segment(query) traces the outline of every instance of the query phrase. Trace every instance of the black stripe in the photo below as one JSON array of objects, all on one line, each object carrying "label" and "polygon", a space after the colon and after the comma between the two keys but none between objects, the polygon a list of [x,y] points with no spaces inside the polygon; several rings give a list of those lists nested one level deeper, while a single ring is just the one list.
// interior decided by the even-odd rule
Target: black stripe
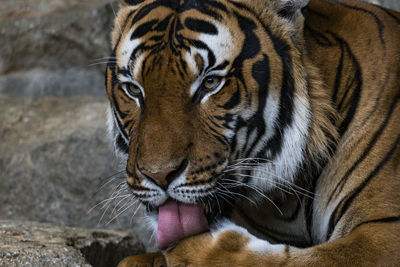
[{"label": "black stripe", "polygon": [[[243,85],[241,89],[246,90],[246,84],[245,80],[243,76],[243,62],[247,59],[255,57],[259,53],[261,49],[260,41],[254,32],[258,26],[253,21],[249,19],[244,17],[237,13],[235,13],[240,28],[245,35],[245,39],[239,55],[237,56],[232,64],[233,74],[237,79],[237,85],[238,89],[241,85]],[[237,144],[237,134],[242,127],[248,127],[248,133],[251,128],[256,126],[256,124],[252,126],[250,125],[254,124],[254,120],[250,119],[249,121],[245,121],[241,120],[236,124],[235,135],[232,139],[231,146],[230,145],[231,151],[234,151]],[[263,71],[262,67],[259,71]],[[266,70],[270,71],[268,68]]]},{"label": "black stripe", "polygon": [[194,46],[194,47],[206,50],[208,53],[208,65],[206,69],[204,70],[205,72],[209,70],[212,66],[213,67],[216,61],[216,59],[215,55],[211,49],[203,42],[199,40],[190,39],[184,38],[186,40]]},{"label": "black stripe", "polygon": [[178,9],[179,1],[163,0],[159,0],[154,2],[153,2],[144,6],[136,13],[131,22],[131,27],[136,23],[147,15],[154,9],[158,7],[165,7],[173,9],[171,10],[176,10]]},{"label": "black stripe", "polygon": [[263,225],[260,225],[260,223],[256,221],[248,215],[248,212],[246,212],[237,206],[235,209],[246,222],[247,223],[258,232],[265,236],[271,237],[277,241],[279,241],[276,243],[282,243],[292,245],[301,248],[309,247],[311,245],[309,241],[304,240],[303,236],[297,236],[292,233],[288,233],[282,232],[272,229],[269,228]]},{"label": "black stripe", "polygon": [[[350,5],[336,0],[334,2],[337,4],[345,7],[351,9],[366,13],[373,17],[377,25],[379,33],[380,40],[383,47],[386,52],[386,47],[385,42],[383,38],[383,30],[384,26],[381,20],[372,12],[366,9]],[[332,2],[332,0],[327,0],[330,1]]]},{"label": "black stripe", "polygon": [[131,17],[138,11],[136,10],[132,11],[127,15],[127,16],[124,22],[122,27],[121,28],[120,35],[119,33],[118,39],[115,45],[112,49],[113,49],[113,53],[114,55],[116,54],[116,50],[120,43],[122,39],[122,35],[125,30],[126,26],[127,28],[128,23],[131,19]]},{"label": "black stripe", "polygon": [[226,6],[216,1],[209,1],[208,0],[207,5],[212,6],[212,7],[217,9],[226,13],[228,12],[227,8],[225,7]]},{"label": "black stripe", "polygon": [[[389,81],[390,81],[392,70],[391,71],[391,66],[388,66],[388,67],[385,72],[386,72],[384,83],[380,86],[379,94],[378,95],[375,99],[375,103],[374,106],[368,114],[364,119],[361,125],[364,125],[371,117],[374,113],[379,112],[379,105],[382,103],[381,100],[388,86]],[[381,70],[382,72],[384,71],[382,70]]]},{"label": "black stripe", "polygon": [[151,53],[156,53],[158,52],[166,46],[164,45],[160,45],[159,43],[157,44],[146,46],[145,43],[142,43],[135,48],[130,56],[130,60],[133,61],[136,59],[136,55],[140,52],[139,51],[143,53],[144,52],[151,50],[155,50]]},{"label": "black stripe", "polygon": [[[260,21],[265,31],[269,36],[272,41],[275,50],[280,57],[282,62],[283,68],[282,79],[282,83],[280,102],[280,107],[277,122],[276,129],[278,129],[275,133],[273,137],[269,140],[263,150],[267,151],[268,148],[271,152],[271,158],[275,157],[281,152],[282,146],[282,140],[283,134],[287,126],[291,125],[293,118],[294,92],[295,92],[292,65],[292,59],[290,53],[291,48],[285,41],[274,35],[268,27],[261,21]],[[252,13],[256,18],[257,16],[253,12]]]},{"label": "black stripe", "polygon": [[[329,14],[325,14],[318,11],[314,10],[308,6],[307,7],[308,10],[306,11],[308,14],[312,14],[319,17],[321,19],[325,19],[326,21],[329,17]],[[309,16],[304,16],[307,17]]]},{"label": "black stripe", "polygon": [[339,193],[342,189],[344,185],[352,173],[356,168],[369,154],[371,150],[375,145],[378,140],[378,139],[382,134],[388,123],[400,99],[400,94],[398,94],[395,98],[391,105],[387,115],[386,115],[385,119],[376,132],[361,156],[358,159],[339,181],[332,192],[330,196],[329,195],[328,203],[332,200],[333,196],[339,194]]},{"label": "black stripe", "polygon": [[124,139],[129,141],[129,137],[127,133],[126,133],[124,128],[123,127],[122,123],[119,119],[116,114],[117,111],[118,113],[119,108],[118,106],[114,106],[114,108],[112,110],[114,114],[114,117],[117,122],[117,126],[119,131],[119,133],[123,135]]},{"label": "black stripe", "polygon": [[[355,71],[353,78],[351,85],[353,84],[353,79],[356,83],[355,87],[352,91],[352,95],[349,101],[350,105],[344,118],[339,127],[339,133],[341,137],[345,133],[353,119],[358,107],[359,101],[361,96],[362,80],[362,74],[360,65],[354,54],[352,52],[348,43],[338,36],[333,33],[329,31],[327,32],[332,35],[334,39],[342,45],[345,49],[349,55],[351,61],[354,65]],[[348,91],[352,88],[344,88]],[[342,102],[346,96],[346,94],[342,98]]]},{"label": "black stripe", "polygon": [[254,14],[250,9],[250,8],[243,3],[242,2],[230,1],[230,3],[234,5],[237,9],[244,11],[250,12]]},{"label": "black stripe", "polygon": [[222,107],[223,109],[228,110],[232,109],[237,106],[240,102],[241,97],[240,96],[240,91],[238,88],[236,91],[226,103],[222,106],[219,105],[218,107]]},{"label": "black stripe", "polygon": [[[204,125],[213,133],[209,133],[218,140],[221,144],[225,145],[229,145],[229,141],[227,140],[226,136],[220,133],[215,129],[207,123]],[[219,128],[221,127],[221,126],[212,120],[210,120],[211,122]]]},{"label": "black stripe", "polygon": [[115,142],[116,146],[120,149],[119,150],[126,154],[128,154],[129,150],[129,145],[126,143],[124,138],[119,134],[118,133],[116,140],[115,139],[116,144]]},{"label": "black stripe", "polygon": [[257,26],[254,21],[243,16],[237,13],[235,13],[237,20],[242,32],[245,34],[245,41],[242,48],[239,56],[235,60],[233,64],[234,67],[241,70],[242,64],[245,59],[252,58],[258,54],[261,48],[260,41],[257,36],[254,32],[257,28]]},{"label": "black stripe", "polygon": [[254,63],[252,67],[252,75],[254,79],[258,85],[258,105],[256,113],[252,116],[248,122],[247,127],[247,134],[245,147],[249,146],[248,145],[250,135],[255,131],[256,131],[257,136],[254,141],[248,149],[246,153],[246,157],[249,157],[251,153],[264,135],[266,130],[266,125],[264,117],[264,112],[269,92],[268,88],[270,83],[270,65],[269,58],[264,53],[263,59]]},{"label": "black stripe", "polygon": [[131,5],[136,5],[140,3],[144,2],[144,0],[123,0],[126,4]]},{"label": "black stripe", "polygon": [[218,8],[218,5],[213,5],[215,6],[210,5],[211,1],[204,1],[192,0],[188,0],[190,1],[185,1],[185,3],[180,7],[179,12],[187,11],[193,9],[201,13],[213,18],[218,21],[222,19],[221,15],[219,13],[215,12],[215,8]]},{"label": "black stripe", "polygon": [[210,69],[210,71],[222,70],[226,68],[229,64],[229,62],[225,60],[225,61],[218,65]]},{"label": "black stripe", "polygon": [[293,118],[293,112],[294,90],[295,92],[294,84],[294,80],[292,70],[292,60],[289,52],[291,48],[285,43],[281,40],[276,38],[272,38],[275,50],[281,58],[283,66],[282,80],[281,97],[280,95],[279,112],[275,129],[277,129],[273,137],[266,143],[265,149],[269,149],[271,152],[271,158],[273,158],[280,154],[282,148],[283,134],[287,126],[291,125]]},{"label": "black stripe", "polygon": [[127,77],[131,77],[131,73],[130,70],[129,70],[125,68],[121,68],[117,67],[117,70],[118,74],[121,74]]},{"label": "black stripe", "polygon": [[218,30],[217,29],[213,24],[203,20],[191,18],[186,18],[184,22],[185,26],[189,29],[196,32],[203,33],[211,35],[216,35],[218,34]]},{"label": "black stripe", "polygon": [[340,59],[338,65],[336,69],[336,74],[334,88],[332,96],[332,100],[334,104],[335,103],[337,102],[337,96],[341,82],[342,78],[343,65],[344,55],[344,47],[342,43],[340,43],[340,47],[341,51]]},{"label": "black stripe", "polygon": [[160,32],[164,32],[167,28],[170,23],[170,21],[173,15],[172,14],[165,17],[161,22],[160,21],[154,29],[156,31]]},{"label": "black stripe", "polygon": [[222,129],[223,129],[222,125],[219,124],[213,120],[213,117],[209,116],[208,116],[208,120],[216,127]]},{"label": "black stripe", "polygon": [[330,41],[328,37],[327,37],[323,34],[313,29],[308,25],[306,25],[305,29],[315,41],[315,42],[321,46],[331,46],[333,45],[331,41]]},{"label": "black stripe", "polygon": [[[333,33],[329,31],[328,32],[335,40],[339,45],[341,50],[341,54],[338,66],[336,70],[337,72],[333,89],[332,100],[335,104],[338,101],[337,96],[338,98],[339,89],[341,84],[343,71],[343,65],[353,64],[354,74],[350,75],[347,73],[345,74],[352,78],[350,84],[346,84],[343,89],[346,90],[339,104],[337,104],[339,110],[343,105],[348,93],[352,93],[349,101],[350,105],[347,110],[346,114],[344,118],[339,126],[339,134],[343,136],[351,122],[358,107],[359,101],[361,96],[362,78],[362,74],[360,65],[357,60],[355,56],[352,52],[348,43],[338,36]],[[320,46],[330,46],[335,45],[326,36],[316,31],[309,27],[306,27],[307,30]],[[341,63],[348,57],[351,63]],[[353,91],[350,87],[354,87]]]},{"label": "black stripe", "polygon": [[222,135],[213,130],[213,132],[217,133],[216,134],[212,134],[213,137],[217,139],[220,143],[224,145],[228,145],[229,143],[225,136]]},{"label": "black stripe", "polygon": [[[383,11],[388,15],[394,19],[399,25],[400,23],[400,17],[398,17],[394,15],[388,10],[382,7],[378,6]],[[398,14],[397,12],[396,14]]]},{"label": "black stripe", "polygon": [[[118,112],[120,118],[123,119],[126,117],[126,114],[120,110],[118,103],[116,99],[115,91],[116,87],[117,89],[119,88],[118,81],[116,74],[117,69],[116,68],[116,64],[110,59],[109,63],[108,63],[107,67],[111,73],[111,87],[110,89],[111,93],[110,100],[113,104],[113,110],[117,110],[115,111]],[[118,122],[119,126],[121,127],[118,117],[115,117]],[[111,58],[115,58],[115,53],[113,53]],[[123,131],[124,137],[126,137],[125,133]]]},{"label": "black stripe", "polygon": [[154,19],[152,20],[142,24],[136,28],[136,29],[132,34],[130,38],[130,40],[131,40],[143,37],[146,34],[153,29],[153,26],[159,21],[156,19]]},{"label": "black stripe", "polygon": [[373,223],[384,223],[399,222],[400,220],[400,216],[395,216],[391,217],[387,217],[375,219],[363,222],[354,227],[353,230],[363,225]]},{"label": "black stripe", "polygon": [[350,192],[347,197],[340,202],[336,207],[331,216],[329,222],[327,236],[327,241],[330,238],[335,228],[336,223],[340,221],[351,205],[354,200],[363,190],[369,183],[379,172],[386,164],[390,160],[397,148],[399,144],[400,138],[400,133],[396,139],[388,153],[385,156],[379,163],[376,167],[361,184]]},{"label": "black stripe", "polygon": [[348,108],[348,103],[351,101],[346,102],[347,105],[345,105],[345,102],[347,98],[349,93],[353,93],[354,92],[352,89],[357,77],[356,75],[349,75],[349,73],[347,73],[348,75],[346,79],[346,83],[344,87],[345,90],[343,95],[339,103],[338,105],[337,103],[337,108],[339,111],[346,110],[344,109]]}]

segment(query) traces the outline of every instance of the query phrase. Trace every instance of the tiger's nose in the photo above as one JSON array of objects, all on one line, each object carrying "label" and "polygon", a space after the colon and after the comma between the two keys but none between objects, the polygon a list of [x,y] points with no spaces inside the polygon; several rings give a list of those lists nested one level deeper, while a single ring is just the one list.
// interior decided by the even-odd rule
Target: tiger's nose
[{"label": "tiger's nose", "polygon": [[159,172],[153,172],[143,169],[139,171],[146,177],[151,180],[156,184],[165,189],[166,189],[171,182],[181,174],[183,173],[187,166],[187,161],[185,160],[177,167],[169,167]]}]

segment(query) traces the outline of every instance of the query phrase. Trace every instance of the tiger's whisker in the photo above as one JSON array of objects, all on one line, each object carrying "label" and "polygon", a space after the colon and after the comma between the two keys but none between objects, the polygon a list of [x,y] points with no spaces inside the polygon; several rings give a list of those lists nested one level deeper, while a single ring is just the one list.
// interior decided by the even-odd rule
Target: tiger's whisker
[{"label": "tiger's whisker", "polygon": [[238,195],[238,196],[246,199],[254,205],[256,205],[256,203],[252,200],[246,196],[240,193],[231,191],[227,190],[229,191],[226,191],[220,188],[217,188],[217,192],[218,190],[221,194],[221,192],[228,194],[231,194]]},{"label": "tiger's whisker", "polygon": [[304,196],[312,199],[314,198],[313,196],[301,191],[295,189],[289,184],[283,183],[278,181],[266,179],[263,177],[258,177],[253,175],[241,174],[236,174],[236,176],[250,178],[259,179],[267,182],[274,185],[277,185],[285,187],[285,190],[277,186],[279,189],[287,193],[292,194],[292,193],[286,190],[290,190],[294,192],[294,193],[298,193]]},{"label": "tiger's whisker", "polygon": [[228,179],[224,179],[225,181],[229,181],[234,182],[240,184],[245,187],[252,189],[266,199],[279,211],[282,216],[283,214],[283,213],[280,209],[275,203],[272,199],[267,196],[258,188],[252,185],[247,184],[240,181]]},{"label": "tiger's whisker", "polygon": [[[256,170],[259,173],[269,175],[279,179],[281,181],[287,184],[289,184],[295,188],[306,193],[308,193],[311,195],[316,195],[315,193],[301,187],[281,177],[276,175],[276,174],[271,173],[264,170]],[[237,170],[246,171],[256,171],[254,170],[256,169],[246,168],[235,169]],[[264,179],[263,177],[259,177],[259,179]],[[268,177],[264,178],[267,179],[267,178]],[[227,171],[230,172],[232,171]],[[235,175],[237,175],[236,173]]]},{"label": "tiger's whisker", "polygon": [[108,61],[106,62],[101,62],[93,63],[86,66],[90,67],[98,65],[105,65],[109,63],[115,63],[117,62]]},{"label": "tiger's whisker", "polygon": [[105,202],[119,198],[126,197],[126,196],[130,196],[132,194],[125,194],[127,195],[117,196],[103,200],[96,204],[92,207],[89,209],[87,213],[89,213],[95,209],[97,207]]},{"label": "tiger's whisker", "polygon": [[126,208],[121,211],[110,220],[105,224],[108,225],[117,218],[123,213],[131,207],[137,203],[138,199],[136,199],[136,200],[129,204]]}]

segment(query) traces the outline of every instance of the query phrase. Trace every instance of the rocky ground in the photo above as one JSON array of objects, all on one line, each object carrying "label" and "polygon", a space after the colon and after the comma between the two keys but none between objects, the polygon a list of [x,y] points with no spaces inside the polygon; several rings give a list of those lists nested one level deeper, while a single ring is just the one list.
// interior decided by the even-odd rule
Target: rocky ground
[{"label": "rocky ground", "polygon": [[134,235],[128,232],[119,232],[107,230],[89,230],[67,227],[58,227],[51,225],[28,222],[0,221],[0,266],[4,267],[23,266],[39,266],[43,267],[66,266],[90,266],[103,267],[116,266],[124,257],[137,254],[144,253],[145,249],[140,240]]},{"label": "rocky ground", "polygon": [[[103,77],[105,58],[110,52],[109,38],[114,12],[118,7],[117,1],[101,0],[2,0],[0,11],[0,221],[0,234],[0,266],[17,266],[27,262],[36,262],[38,266],[47,266],[83,266],[94,263],[86,255],[109,249],[119,242],[103,243],[102,235],[92,234],[99,230],[86,230],[63,228],[67,226],[86,228],[105,228],[135,232],[149,251],[155,248],[155,241],[146,229],[141,210],[137,211],[130,198],[121,191],[119,197],[109,202],[105,201],[118,189],[118,184],[124,181],[122,170],[116,163],[106,135],[105,117],[107,105]],[[143,247],[130,233],[114,233],[110,236],[135,240],[129,247],[130,254],[143,251]],[[400,10],[400,0],[370,0],[395,9]],[[87,250],[76,244],[84,240],[89,244]],[[20,221],[33,221],[51,223],[44,225],[26,223]],[[72,235],[79,239],[69,239]]]}]

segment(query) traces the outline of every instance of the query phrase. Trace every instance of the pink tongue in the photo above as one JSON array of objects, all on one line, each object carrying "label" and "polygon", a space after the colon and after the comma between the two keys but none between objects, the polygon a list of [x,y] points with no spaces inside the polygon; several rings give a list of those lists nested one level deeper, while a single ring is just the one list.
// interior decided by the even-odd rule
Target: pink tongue
[{"label": "pink tongue", "polygon": [[186,237],[204,232],[208,230],[208,223],[201,205],[193,205],[177,202],[169,198],[166,203],[159,207],[158,226],[158,230],[157,237],[160,248],[168,247],[169,245]]}]

